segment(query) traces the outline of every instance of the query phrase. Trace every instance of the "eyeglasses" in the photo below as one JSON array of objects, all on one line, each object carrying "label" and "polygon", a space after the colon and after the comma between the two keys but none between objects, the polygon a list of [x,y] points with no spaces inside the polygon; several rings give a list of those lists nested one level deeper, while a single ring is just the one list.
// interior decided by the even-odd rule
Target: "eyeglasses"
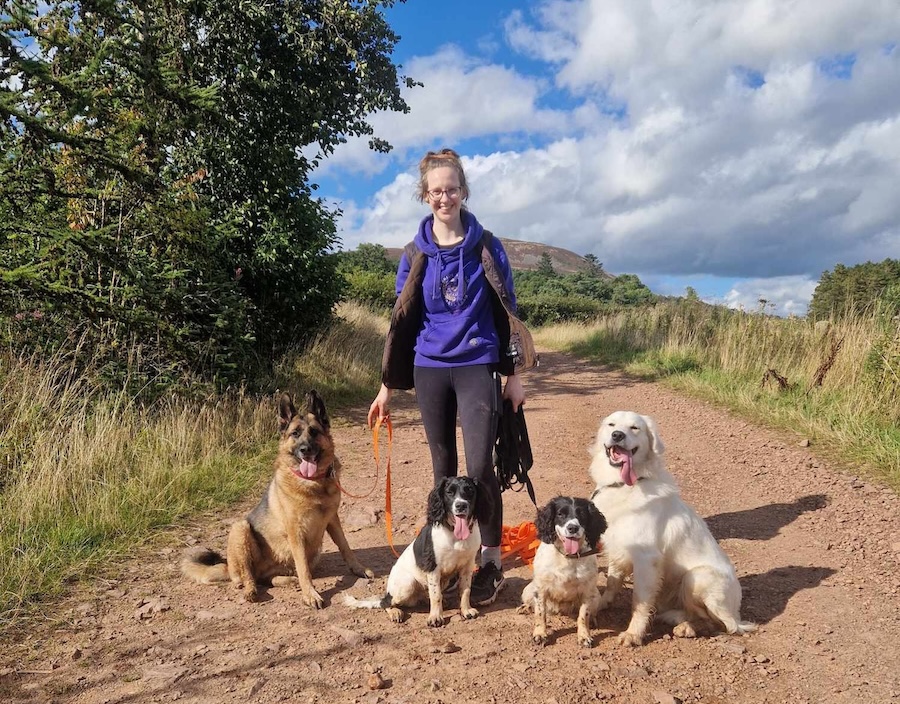
[{"label": "eyeglasses", "polygon": [[436,189],[427,191],[428,194],[433,200],[440,201],[445,193],[450,200],[455,200],[459,198],[461,194],[461,187],[453,187],[446,189]]}]

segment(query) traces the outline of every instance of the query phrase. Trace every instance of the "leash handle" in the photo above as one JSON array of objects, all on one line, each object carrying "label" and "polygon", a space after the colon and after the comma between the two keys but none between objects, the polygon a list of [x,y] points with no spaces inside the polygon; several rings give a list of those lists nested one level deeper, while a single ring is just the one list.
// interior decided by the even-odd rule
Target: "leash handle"
[{"label": "leash handle", "polygon": [[399,558],[399,554],[394,546],[392,536],[391,480],[392,429],[392,425],[389,416],[379,416],[373,428],[373,438],[374,456],[376,467],[376,483],[380,465],[379,452],[379,432],[383,421],[387,429],[388,446],[386,468],[385,513],[385,527],[387,540],[390,548],[395,557]]}]

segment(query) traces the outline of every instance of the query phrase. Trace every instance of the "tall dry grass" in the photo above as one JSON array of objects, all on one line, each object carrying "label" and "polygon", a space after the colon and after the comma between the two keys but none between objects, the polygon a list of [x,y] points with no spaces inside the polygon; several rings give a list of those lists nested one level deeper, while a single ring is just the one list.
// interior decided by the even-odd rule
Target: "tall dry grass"
[{"label": "tall dry grass", "polygon": [[663,378],[678,388],[719,402],[764,422],[800,432],[829,449],[857,471],[871,471],[896,486],[900,485],[900,325],[876,310],[865,316],[814,323],[805,319],[785,319],[687,302],[668,302],[649,308],[623,310],[588,324],[561,324],[538,330],[536,337],[539,343],[619,366],[634,374]]},{"label": "tall dry grass", "polygon": [[[160,529],[192,513],[232,503],[268,478],[277,430],[275,395],[251,396],[239,391],[190,401],[173,398],[146,409],[124,393],[108,393],[91,370],[75,372],[63,359],[42,359],[5,353],[0,354],[0,625],[8,624],[48,597],[58,593],[62,585],[96,570],[114,555],[126,554]],[[386,321],[356,306],[344,306],[337,321],[303,353],[292,354],[279,362],[273,387],[299,392],[318,387],[332,411],[375,395]]]}]

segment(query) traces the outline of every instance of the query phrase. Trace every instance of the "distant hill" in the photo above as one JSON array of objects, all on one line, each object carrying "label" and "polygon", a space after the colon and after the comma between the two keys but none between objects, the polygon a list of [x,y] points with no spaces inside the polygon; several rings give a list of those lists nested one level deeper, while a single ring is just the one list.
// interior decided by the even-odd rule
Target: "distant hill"
[{"label": "distant hill", "polygon": [[[550,255],[554,271],[559,274],[567,274],[590,270],[590,265],[584,257],[573,252],[562,248],[544,244],[504,238],[500,238],[514,270],[535,270],[539,266],[542,256],[545,252]],[[393,261],[399,261],[403,248],[386,248],[386,255]],[[611,279],[615,277],[604,271],[605,276]]]}]

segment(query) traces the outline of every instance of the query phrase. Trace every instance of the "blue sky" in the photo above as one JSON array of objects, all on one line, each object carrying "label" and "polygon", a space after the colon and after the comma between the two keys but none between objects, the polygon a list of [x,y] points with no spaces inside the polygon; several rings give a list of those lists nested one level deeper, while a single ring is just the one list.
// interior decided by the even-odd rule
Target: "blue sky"
[{"label": "blue sky", "polygon": [[404,91],[411,113],[373,115],[375,132],[395,145],[389,156],[369,152],[364,140],[349,140],[313,174],[321,195],[344,212],[339,224],[344,249],[369,241],[399,247],[411,238],[426,209],[413,199],[415,166],[424,151],[450,145],[462,154],[472,193],[468,204],[484,225],[500,236],[546,243],[596,255],[610,273],[635,273],[658,294],[680,294],[690,285],[707,301],[754,309],[764,297],[779,314],[803,314],[821,272],[835,266],[900,257],[900,6],[896,0],[683,0],[675,4],[648,0],[489,0],[440,3],[412,0],[388,10],[385,16],[401,38],[393,57],[404,73],[425,85]]}]

